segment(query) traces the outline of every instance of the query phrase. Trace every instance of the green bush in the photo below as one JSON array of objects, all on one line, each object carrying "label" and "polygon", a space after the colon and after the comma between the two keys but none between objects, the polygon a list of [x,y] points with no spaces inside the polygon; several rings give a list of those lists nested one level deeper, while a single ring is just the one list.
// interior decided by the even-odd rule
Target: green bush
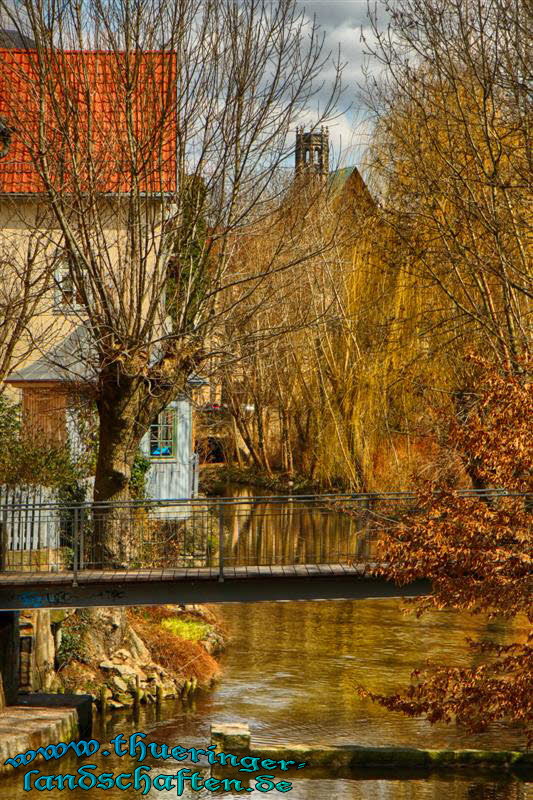
[{"label": "green bush", "polygon": [[10,486],[20,486],[37,485],[57,487],[74,483],[80,478],[78,467],[72,462],[68,449],[61,445],[55,446],[39,440],[34,434],[26,435],[22,429],[20,404],[13,403],[0,395],[0,484]]},{"label": "green bush", "polygon": [[83,661],[85,656],[85,650],[83,644],[81,633],[74,630],[62,630],[61,642],[56,655],[59,669],[72,661]]},{"label": "green bush", "polygon": [[210,629],[207,624],[200,622],[172,617],[161,620],[161,627],[178,636],[183,639],[196,642],[204,638]]},{"label": "green bush", "polygon": [[72,615],[67,618],[65,624],[61,626],[61,642],[56,654],[57,664],[58,670],[72,661],[79,661],[83,662],[86,658],[86,652],[84,642],[84,634],[87,630],[90,623],[90,611],[85,609],[79,609]]},{"label": "green bush", "polygon": [[131,498],[137,500],[143,500],[145,497],[145,483],[146,475],[151,465],[150,460],[139,451],[137,451],[132,467],[129,485]]}]

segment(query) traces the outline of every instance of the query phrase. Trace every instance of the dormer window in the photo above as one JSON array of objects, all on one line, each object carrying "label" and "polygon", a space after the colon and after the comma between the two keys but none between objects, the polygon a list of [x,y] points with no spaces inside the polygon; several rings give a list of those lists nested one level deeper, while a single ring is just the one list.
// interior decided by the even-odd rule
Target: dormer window
[{"label": "dormer window", "polygon": [[9,125],[4,117],[0,115],[0,159],[5,157],[8,153],[11,142],[13,130]]}]

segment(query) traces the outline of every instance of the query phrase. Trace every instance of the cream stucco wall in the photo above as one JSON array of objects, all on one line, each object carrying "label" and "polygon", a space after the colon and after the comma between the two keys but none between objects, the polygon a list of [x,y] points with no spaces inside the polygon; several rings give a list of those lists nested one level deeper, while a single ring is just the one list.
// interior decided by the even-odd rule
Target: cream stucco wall
[{"label": "cream stucco wall", "polygon": [[[31,278],[35,283],[35,290],[42,292],[34,314],[14,353],[12,370],[28,366],[56,346],[87,318],[82,310],[65,312],[57,309],[58,288],[54,278],[54,270],[61,265],[56,255],[61,249],[64,238],[55,218],[36,197],[0,195],[0,247],[2,291],[3,297],[16,297],[20,294],[26,270],[25,266],[32,260]],[[99,201],[94,214],[95,224],[91,231],[90,219],[74,217],[73,228],[89,223],[81,236],[89,243],[91,254],[99,259],[99,272],[106,287],[104,291],[116,304],[116,315],[131,313],[131,309],[140,309],[137,319],[145,314],[149,303],[154,297],[156,278],[162,276],[162,263],[155,275],[156,255],[160,247],[164,206],[160,200],[145,198],[142,202],[142,223],[139,233],[139,259],[144,269],[132,268],[129,253],[128,218],[128,202],[125,197],[109,196]],[[162,325],[164,313],[162,301],[158,325]],[[99,302],[97,290],[94,303]]]}]

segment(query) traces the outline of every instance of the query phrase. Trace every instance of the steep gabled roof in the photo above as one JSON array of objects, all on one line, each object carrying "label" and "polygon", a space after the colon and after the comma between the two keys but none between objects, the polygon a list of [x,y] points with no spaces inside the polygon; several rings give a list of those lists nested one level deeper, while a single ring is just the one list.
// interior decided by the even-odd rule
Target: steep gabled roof
[{"label": "steep gabled roof", "polygon": [[[108,51],[54,51],[45,55],[45,68],[36,50],[10,48],[0,49],[0,118],[12,130],[9,145],[0,162],[0,193],[23,194],[42,192],[45,188],[36,166],[45,153],[54,187],[59,191],[129,192],[137,181],[139,190],[146,192],[172,192],[176,190],[176,53],[157,51],[127,54]],[[133,138],[128,135],[128,112],[132,123]],[[130,91],[126,74],[133,76]],[[39,136],[40,125],[44,131],[44,137]]]},{"label": "steep gabled roof", "polygon": [[330,187],[333,192],[349,191],[357,195],[358,198],[371,206],[375,206],[376,203],[369,190],[358,169],[353,166],[338,169],[330,173],[329,177]]},{"label": "steep gabled roof", "polygon": [[335,192],[342,189],[355,168],[356,167],[347,167],[339,168],[330,172],[328,177],[329,187]]}]

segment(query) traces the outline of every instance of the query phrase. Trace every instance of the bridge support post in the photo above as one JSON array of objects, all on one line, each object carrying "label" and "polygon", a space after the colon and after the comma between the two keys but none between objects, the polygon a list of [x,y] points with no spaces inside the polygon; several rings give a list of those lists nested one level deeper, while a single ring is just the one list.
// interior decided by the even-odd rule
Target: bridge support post
[{"label": "bridge support post", "polygon": [[228,753],[249,753],[251,745],[251,735],[248,725],[235,723],[228,724],[212,724],[210,730],[211,736],[211,740],[210,744],[215,746],[217,753],[223,752]]},{"label": "bridge support post", "polygon": [[223,507],[221,503],[219,506],[218,522],[219,528],[219,574],[218,578],[219,582],[224,582],[224,576],[224,531]]},{"label": "bridge support post", "polygon": [[2,611],[0,614],[0,671],[2,678],[3,687],[6,704],[11,705],[16,703],[19,686],[19,611]]},{"label": "bridge support post", "polygon": [[73,523],[73,577],[72,586],[78,586],[78,580],[77,582],[78,572],[79,548],[79,509],[76,505],[73,510],[74,514]]}]

